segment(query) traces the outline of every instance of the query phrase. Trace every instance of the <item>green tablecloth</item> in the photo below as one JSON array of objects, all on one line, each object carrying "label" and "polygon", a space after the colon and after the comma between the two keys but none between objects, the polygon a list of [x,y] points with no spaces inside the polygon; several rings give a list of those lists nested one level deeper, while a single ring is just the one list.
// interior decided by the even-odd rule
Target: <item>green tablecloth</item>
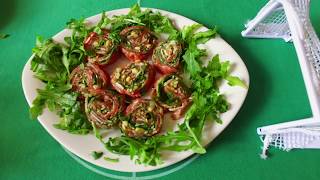
[{"label": "green tablecloth", "polygon": [[[226,130],[209,146],[207,154],[201,156],[181,170],[164,177],[163,179],[203,179],[303,179],[320,179],[319,167],[320,159],[320,151],[314,150],[298,150],[287,153],[277,150],[271,150],[273,156],[268,160],[261,160],[259,156],[261,143],[256,134],[256,128],[260,126],[297,119],[309,117],[311,113],[295,51],[293,45],[280,40],[255,40],[242,38],[240,34],[244,27],[243,25],[249,18],[253,18],[267,0],[247,0],[243,1],[235,0],[196,0],[160,0],[142,0],[142,6],[158,8],[177,13],[192,19],[209,27],[218,26],[221,34],[226,41],[230,43],[243,59],[250,73],[251,84],[247,98],[240,112]],[[80,165],[67,154],[61,147],[44,129],[37,121],[30,120],[28,114],[28,106],[23,95],[21,84],[21,74],[23,66],[31,54],[31,49],[34,45],[36,35],[50,37],[65,27],[65,22],[72,18],[86,17],[107,10],[129,7],[136,1],[122,0],[71,0],[67,1],[63,0],[0,0],[0,33],[9,33],[10,37],[0,41],[0,110],[1,114],[0,123],[0,179],[100,179],[104,177],[94,173]],[[312,0],[311,9],[312,20],[316,30],[320,33],[320,4],[319,0]]]}]

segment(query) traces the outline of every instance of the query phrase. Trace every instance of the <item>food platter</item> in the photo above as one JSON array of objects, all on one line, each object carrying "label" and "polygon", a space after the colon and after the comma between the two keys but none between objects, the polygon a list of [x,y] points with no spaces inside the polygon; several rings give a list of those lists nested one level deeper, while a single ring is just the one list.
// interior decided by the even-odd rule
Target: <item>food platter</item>
[{"label": "food platter", "polygon": [[[98,166],[112,170],[127,172],[139,172],[155,170],[165,167],[178,162],[192,155],[194,153],[190,150],[181,152],[165,151],[162,154],[163,163],[156,166],[148,166],[136,164],[127,156],[121,156],[110,153],[104,147],[96,138],[93,134],[83,135],[76,135],[57,129],[52,125],[58,123],[59,119],[56,114],[45,109],[42,115],[38,118],[40,122],[50,135],[56,139],[61,145],[74,154],[82,159]],[[220,87],[220,92],[226,96],[226,98],[230,105],[230,109],[221,115],[222,124],[210,121],[207,122],[204,129],[202,143],[203,145],[207,145],[223,131],[233,119],[241,107],[247,94],[248,89],[235,86],[229,86],[226,81],[222,81]],[[218,36],[201,45],[201,47],[206,49],[208,54],[207,59],[203,59],[204,64],[206,64],[210,58],[217,54],[224,60],[228,60],[232,65],[231,75],[239,77],[249,86],[249,75],[244,63],[237,53],[219,36]],[[44,84],[33,76],[30,63],[33,56],[30,57],[23,70],[22,77],[22,84],[25,96],[30,107],[37,95],[37,89],[42,88]],[[178,29],[181,29],[185,26],[197,23],[196,22],[177,14],[161,10],[150,8],[154,11],[158,11],[163,15],[171,18]],[[93,151],[103,151],[106,156],[113,158],[119,158],[119,162],[116,163],[108,162],[102,159],[95,160],[89,155]],[[163,131],[175,129],[178,123],[184,120],[183,118],[177,121],[170,120],[170,117],[165,116],[165,120],[162,127]],[[64,41],[64,37],[71,35],[71,31],[66,29],[53,36],[53,41],[63,43]],[[127,64],[128,62],[125,57],[120,57],[120,61],[113,64],[107,70],[110,74],[117,67]],[[127,14],[130,9],[120,9],[107,12],[107,16]],[[118,130],[112,129],[107,131],[103,139],[109,139],[107,138],[117,136],[121,133]],[[101,14],[99,14],[86,19],[89,24],[97,24],[101,18]],[[204,26],[200,31],[208,30]]]}]

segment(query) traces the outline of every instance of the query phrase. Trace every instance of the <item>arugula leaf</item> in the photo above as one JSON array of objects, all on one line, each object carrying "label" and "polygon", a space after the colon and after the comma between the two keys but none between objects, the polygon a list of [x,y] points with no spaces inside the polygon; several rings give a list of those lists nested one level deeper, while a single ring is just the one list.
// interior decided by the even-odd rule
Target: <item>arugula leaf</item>
[{"label": "arugula leaf", "polygon": [[[236,85],[245,86],[245,85],[239,78],[235,77],[229,75],[230,64],[228,61],[224,62],[220,62],[219,56],[217,55],[213,57],[206,67],[202,67],[199,69],[194,69],[189,70],[190,67],[194,66],[201,56],[191,57],[185,56],[184,58],[187,68],[186,68],[193,82],[193,89],[192,98],[193,104],[186,113],[184,122],[182,125],[182,127],[190,132],[196,143],[192,150],[198,153],[204,153],[205,151],[200,142],[202,135],[203,128],[206,120],[212,119],[221,124],[220,114],[227,111],[230,108],[224,96],[219,93],[218,82],[223,79],[228,80],[232,85]],[[200,39],[192,37],[191,44]],[[192,53],[193,51],[198,52],[197,47],[192,47],[197,49],[191,49]],[[197,42],[203,42],[202,40]]]},{"label": "arugula leaf", "polygon": [[68,28],[76,31],[77,32],[82,32],[87,31],[88,28],[87,27],[85,23],[85,19],[83,18],[79,18],[81,19],[76,20],[78,19],[71,19],[66,23]]},{"label": "arugula leaf", "polygon": [[197,44],[202,44],[213,38],[217,33],[217,28],[213,28],[215,29],[210,29],[206,31],[202,32],[197,32],[199,33],[194,34],[193,39]]},{"label": "arugula leaf", "polygon": [[136,157],[135,162],[139,164],[144,164],[151,165],[155,166],[161,163],[159,150],[158,150],[156,141],[150,140],[154,138],[143,140],[139,140],[132,138],[124,136],[119,137],[111,138],[110,138],[105,145],[106,148],[111,152],[118,154],[125,155],[129,155],[132,160]]},{"label": "arugula leaf", "polygon": [[239,77],[233,76],[230,75],[230,64],[228,61],[222,62],[220,62],[220,59],[218,55],[215,55],[209,63],[207,67],[205,67],[205,71],[210,72],[212,77],[217,78],[222,78],[228,81],[228,84],[231,86],[239,86],[244,88],[248,88],[247,86]]},{"label": "arugula leaf", "polygon": [[62,60],[63,56],[62,45],[57,44],[52,41],[51,39],[43,41],[42,37],[37,37],[36,47],[32,50],[35,55],[31,62],[31,70],[35,72],[35,76],[39,79],[45,82],[58,82],[64,84],[67,80],[67,78],[65,78],[67,74],[66,68],[63,64]]},{"label": "arugula leaf", "polygon": [[34,119],[42,114],[44,108],[48,107],[49,110],[57,113],[60,118],[60,122],[54,126],[59,129],[66,130],[71,133],[80,134],[88,134],[92,128],[80,106],[80,102],[77,101],[78,94],[72,91],[69,82],[69,74],[71,70],[82,62],[82,55],[78,56],[76,52],[72,52],[70,48],[56,43],[51,40],[45,40],[41,37],[37,37],[36,46],[33,51],[35,55],[31,62],[31,69],[35,74],[36,77],[46,83],[44,89],[38,89],[38,94],[30,109],[30,115],[32,119]]},{"label": "arugula leaf", "polygon": [[62,62],[66,69],[68,73],[69,75],[70,73],[69,67],[70,65],[69,58],[67,57],[68,53],[68,49],[66,48],[62,48],[62,52],[63,54],[62,58]]},{"label": "arugula leaf", "polygon": [[92,124],[94,134],[99,141],[100,139],[100,142],[104,143],[103,140],[102,136],[100,135],[99,131],[93,122],[91,122],[91,126]]},{"label": "arugula leaf", "polygon": [[111,20],[107,17],[106,18],[106,14],[104,11],[101,16],[101,18],[98,24],[94,27],[93,31],[99,34],[103,33],[102,32],[102,29],[105,28],[110,24]]},{"label": "arugula leaf", "polygon": [[191,44],[189,44],[189,46],[185,52],[186,53],[182,56],[183,60],[183,64],[185,64],[186,73],[187,71],[191,76],[195,76],[197,74],[201,71],[201,64],[200,57],[205,56],[206,54],[205,50],[204,50],[197,48],[196,44],[194,42]]},{"label": "arugula leaf", "polygon": [[238,77],[234,76],[227,76],[225,79],[227,80],[229,85],[232,86],[239,86],[244,88],[248,88],[246,84]]},{"label": "arugula leaf", "polygon": [[186,26],[182,29],[181,36],[186,45],[186,50],[184,55],[182,56],[183,60],[183,64],[187,73],[188,73],[192,76],[196,76],[200,71],[201,73],[202,65],[200,59],[201,57],[206,56],[206,51],[203,49],[199,49],[196,45],[204,43],[215,36],[217,32],[216,29],[210,29],[206,31],[194,33],[198,29],[203,26],[199,24],[194,24],[190,26]]},{"label": "arugula leaf", "polygon": [[95,160],[99,159],[103,156],[103,152],[101,152],[93,151],[91,154],[91,155]]},{"label": "arugula leaf", "polygon": [[201,62],[202,57],[206,56],[206,51],[198,48],[198,45],[206,42],[217,34],[216,28],[200,32],[195,32],[202,26],[198,24],[195,24],[190,26],[184,27],[181,33],[181,36],[186,45],[186,50],[183,56],[183,65],[186,73],[188,73],[193,83],[192,88],[193,91],[192,98],[193,103],[186,113],[184,122],[181,126],[183,130],[187,130],[194,139],[195,144],[193,145],[192,150],[197,153],[204,153],[206,152],[201,143],[202,134],[205,123],[208,119],[212,119],[221,124],[220,114],[228,110],[229,106],[224,96],[219,93],[218,82],[224,78],[229,78],[230,81],[234,83],[240,83],[234,78],[230,78],[229,73],[230,66],[229,62],[220,62],[219,56],[214,56],[207,66],[203,66]]},{"label": "arugula leaf", "polygon": [[31,119],[35,119],[40,115],[43,113],[43,109],[45,108],[45,104],[46,100],[40,96],[37,96],[35,100],[34,100],[32,104],[34,105],[30,108],[29,113],[30,111],[30,117]]},{"label": "arugula leaf", "polygon": [[111,30],[117,32],[118,32],[125,28],[125,27],[137,25],[142,25],[147,27],[151,30],[158,34],[162,33],[166,33],[170,36],[175,36],[178,34],[178,30],[173,26],[172,22],[168,17],[164,16],[161,15],[160,12],[154,12],[149,9],[142,11],[139,5],[135,4],[131,9],[129,13],[126,15],[117,16],[111,19]]},{"label": "arugula leaf", "polygon": [[104,157],[104,160],[109,162],[113,162],[114,163],[119,162],[119,158],[114,158]]},{"label": "arugula leaf", "polygon": [[139,4],[137,3],[135,4],[131,7],[129,12],[128,15],[129,16],[135,16],[141,13],[141,9]]},{"label": "arugula leaf", "polygon": [[[195,143],[193,138],[189,134],[184,131],[178,131],[174,132],[169,132],[164,135],[155,136],[145,139],[137,139],[124,136],[111,138],[105,143],[105,147],[111,152],[118,154],[125,155],[129,155],[131,159],[135,161],[138,164],[142,164],[154,166],[158,165],[163,163],[160,152],[161,150],[182,151],[188,150],[192,148]],[[186,144],[181,144],[182,141]]]},{"label": "arugula leaf", "polygon": [[190,43],[192,39],[193,35],[194,32],[201,27],[203,26],[200,24],[194,24],[192,25],[183,27],[181,34],[182,35],[182,39],[188,43]]},{"label": "arugula leaf", "polygon": [[37,104],[33,103],[33,107],[32,106],[31,111],[33,108],[37,109],[43,109],[46,105],[50,111],[57,112],[60,118],[60,123],[53,125],[59,129],[66,130],[71,133],[78,134],[88,134],[91,129],[91,125],[87,120],[85,115],[81,108],[80,104],[77,100],[78,94],[70,91],[62,88],[63,87],[51,87],[47,86],[46,89],[41,90],[41,89],[38,90],[38,94],[37,98],[41,99],[42,103],[40,106]]},{"label": "arugula leaf", "polygon": [[3,39],[7,38],[11,35],[7,34],[2,34],[1,32],[0,36],[0,40]]},{"label": "arugula leaf", "polygon": [[70,107],[66,107],[60,113],[61,118],[59,123],[53,126],[59,129],[65,130],[71,133],[76,134],[87,134],[92,130],[92,126],[91,125],[88,121],[85,115],[82,110],[79,102],[77,102],[74,106]]}]

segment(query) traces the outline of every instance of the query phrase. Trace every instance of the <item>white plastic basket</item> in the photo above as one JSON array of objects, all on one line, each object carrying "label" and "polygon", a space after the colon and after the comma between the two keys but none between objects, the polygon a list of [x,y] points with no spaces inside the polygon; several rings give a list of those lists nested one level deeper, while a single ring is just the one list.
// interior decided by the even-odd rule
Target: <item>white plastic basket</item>
[{"label": "white plastic basket", "polygon": [[309,12],[310,0],[270,0],[260,11],[255,18],[246,24],[246,29],[242,33],[243,37],[256,38],[281,38],[288,42],[293,42],[296,50],[304,80],[313,116],[311,118],[273,125],[258,128],[257,132],[264,144],[262,155],[261,157],[266,158],[266,155],[269,145],[285,150],[289,150],[295,148],[320,148],[320,91],[319,87],[320,69],[320,42],[309,19]]}]

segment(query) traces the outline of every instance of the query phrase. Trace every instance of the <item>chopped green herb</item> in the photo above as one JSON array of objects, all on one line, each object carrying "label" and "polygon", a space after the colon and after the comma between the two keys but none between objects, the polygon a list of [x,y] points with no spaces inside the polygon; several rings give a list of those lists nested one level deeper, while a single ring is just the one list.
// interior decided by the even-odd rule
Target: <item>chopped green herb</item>
[{"label": "chopped green herb", "polygon": [[119,162],[119,158],[115,158],[103,157],[105,161],[113,162],[114,163]]},{"label": "chopped green herb", "polygon": [[7,38],[11,35],[7,34],[0,34],[0,40],[3,39]]},{"label": "chopped green herb", "polygon": [[99,159],[103,156],[103,152],[101,152],[93,151],[91,154],[91,155],[95,160]]}]

